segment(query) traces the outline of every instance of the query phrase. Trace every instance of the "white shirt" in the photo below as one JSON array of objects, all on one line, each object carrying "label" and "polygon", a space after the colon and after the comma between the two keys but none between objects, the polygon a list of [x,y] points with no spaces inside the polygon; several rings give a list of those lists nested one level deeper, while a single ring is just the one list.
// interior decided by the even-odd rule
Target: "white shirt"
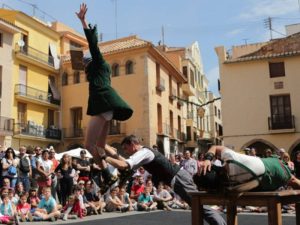
[{"label": "white shirt", "polygon": [[153,160],[155,156],[153,152],[150,149],[143,147],[136,152],[127,159],[125,160],[129,165],[131,169],[135,170],[139,168],[139,167],[149,163]]}]

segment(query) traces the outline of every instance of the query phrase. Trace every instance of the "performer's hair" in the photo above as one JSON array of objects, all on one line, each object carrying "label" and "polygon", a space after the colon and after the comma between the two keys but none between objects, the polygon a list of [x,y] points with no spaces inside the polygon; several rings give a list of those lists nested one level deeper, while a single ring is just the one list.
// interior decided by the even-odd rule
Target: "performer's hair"
[{"label": "performer's hair", "polygon": [[138,144],[140,144],[140,142],[138,138],[134,135],[130,135],[126,137],[125,137],[121,143],[121,145],[128,144],[128,145],[133,143]]}]

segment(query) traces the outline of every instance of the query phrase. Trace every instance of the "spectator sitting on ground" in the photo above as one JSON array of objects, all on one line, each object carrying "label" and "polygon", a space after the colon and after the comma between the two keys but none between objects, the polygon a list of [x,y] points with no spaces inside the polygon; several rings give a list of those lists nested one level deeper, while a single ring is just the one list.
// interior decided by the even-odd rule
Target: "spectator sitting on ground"
[{"label": "spectator sitting on ground", "polygon": [[159,182],[157,189],[156,195],[154,197],[154,201],[157,202],[157,207],[158,209],[169,210],[170,212],[171,208],[169,206],[170,201],[171,203],[172,198],[171,194],[165,189],[164,188],[164,184],[163,182]]},{"label": "spectator sitting on ground", "polygon": [[141,176],[142,176],[144,181],[147,181],[149,176],[153,176],[141,166],[141,168],[140,166],[134,175],[133,175],[134,177]]},{"label": "spectator sitting on ground", "polygon": [[146,187],[145,186],[144,192],[140,194],[139,198],[138,196],[138,200],[137,207],[138,211],[147,211],[156,210],[157,203],[153,201],[153,199],[150,194],[150,188]]},{"label": "spectator sitting on ground", "polygon": [[77,219],[78,217],[82,218],[82,210],[81,210],[79,201],[76,199],[74,195],[69,195],[65,205],[62,209],[61,211],[62,213],[61,218],[66,221],[66,220],[71,219]]},{"label": "spectator sitting on ground", "polygon": [[82,217],[87,215],[87,211],[85,207],[84,200],[83,202],[83,197],[81,193],[81,190],[82,188],[78,186],[76,188],[75,186],[74,194],[76,202],[77,205],[77,201],[78,201],[80,208],[81,209],[76,211],[78,211],[78,217],[80,218],[84,218]]},{"label": "spectator sitting on ground", "polygon": [[13,188],[9,188],[8,191],[8,193],[9,199],[14,206],[16,206],[18,204],[19,200],[19,196],[15,195],[15,192]]},{"label": "spectator sitting on ground", "polygon": [[95,206],[95,205],[87,200],[84,194],[84,188],[81,188],[80,191],[80,193],[82,197],[83,201],[86,211],[86,215],[89,215],[96,214],[97,216],[98,212]]},{"label": "spectator sitting on ground", "polygon": [[126,204],[122,203],[122,202],[117,195],[119,191],[119,188],[117,187],[113,187],[115,188],[112,188],[109,195],[107,196],[106,201],[106,211],[109,212],[119,211],[124,212],[128,210],[129,206],[130,205]]},{"label": "spectator sitting on ground", "polygon": [[3,178],[3,182],[2,180],[3,184],[2,187],[5,188],[3,187],[7,188],[10,188],[10,179],[8,178]]},{"label": "spectator sitting on ground", "polygon": [[38,217],[42,218],[42,220],[48,220],[55,221],[56,219],[60,217],[60,212],[57,207],[56,201],[55,200],[51,195],[51,188],[49,187],[44,187],[42,191],[44,197],[42,198],[37,207],[35,210],[34,215]]},{"label": "spectator sitting on ground", "polygon": [[[22,182],[18,182],[15,189],[15,193],[17,196],[21,196],[22,194],[27,193],[24,189],[24,186]],[[29,190],[28,191],[29,193]]]},{"label": "spectator sitting on ground", "polygon": [[157,189],[153,184],[153,183],[152,179],[148,179],[146,182],[146,187],[149,187],[150,191],[150,194],[153,198],[155,194],[156,196]]},{"label": "spectator sitting on ground", "polygon": [[97,213],[102,213],[103,209],[105,206],[105,202],[101,201],[101,200],[97,195],[93,193],[93,185],[92,181],[87,181],[85,185],[85,190],[84,195],[86,199],[91,206],[95,211]]},{"label": "spectator sitting on ground", "polygon": [[32,214],[36,211],[35,210],[37,207],[40,201],[40,200],[37,193],[37,189],[33,187],[32,186],[29,192],[28,201],[31,206],[31,212]]},{"label": "spectator sitting on ground", "polygon": [[10,224],[12,224],[14,220],[16,224],[17,225],[18,225],[18,222],[16,214],[16,210],[15,206],[11,203],[9,199],[8,194],[2,194],[1,196],[2,202],[0,206],[0,219],[1,223]]},{"label": "spectator sitting on ground", "polygon": [[21,219],[22,222],[30,221],[31,223],[33,220],[33,218],[31,212],[30,213],[31,207],[29,203],[27,203],[27,195],[28,194],[24,193],[20,195],[20,199],[18,204],[16,208],[17,210],[17,214]]},{"label": "spectator sitting on ground", "polygon": [[[124,205],[128,205],[128,211],[131,211],[136,210],[136,202],[134,203],[132,203],[132,199],[131,201],[129,194],[126,191],[126,187],[123,186],[119,188],[119,191],[118,196],[121,201]],[[126,207],[125,209],[127,209]]]},{"label": "spectator sitting on ground", "polygon": [[189,205],[184,201],[180,198],[180,196],[175,193],[174,192],[174,196],[172,200],[169,204],[169,206],[173,209],[189,209]]},{"label": "spectator sitting on ground", "polygon": [[136,201],[137,201],[139,196],[140,196],[141,193],[143,193],[145,185],[144,187],[144,181],[143,176],[136,176],[135,179],[134,183],[131,188],[130,197],[132,199]]}]

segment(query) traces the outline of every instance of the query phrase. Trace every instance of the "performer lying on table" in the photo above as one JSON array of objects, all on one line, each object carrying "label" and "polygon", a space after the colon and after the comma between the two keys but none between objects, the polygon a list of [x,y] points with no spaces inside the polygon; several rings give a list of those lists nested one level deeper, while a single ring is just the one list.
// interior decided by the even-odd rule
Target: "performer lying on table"
[{"label": "performer lying on table", "polygon": [[[198,180],[197,184],[199,188],[210,189],[217,189],[224,188],[227,190],[241,192],[253,190],[260,191],[273,191],[283,186],[290,186],[295,189],[300,189],[300,180],[293,175],[291,173],[288,167],[279,159],[274,157],[268,158],[263,158],[255,157],[238,153],[224,146],[212,146],[205,155],[205,160],[202,166],[202,174]],[[225,163],[222,167],[212,166],[212,161],[216,155]]]}]

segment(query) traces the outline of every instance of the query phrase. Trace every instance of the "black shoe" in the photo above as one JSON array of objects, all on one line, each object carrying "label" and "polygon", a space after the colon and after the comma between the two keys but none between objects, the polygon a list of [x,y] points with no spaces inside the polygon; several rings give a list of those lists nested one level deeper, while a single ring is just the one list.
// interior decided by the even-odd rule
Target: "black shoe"
[{"label": "black shoe", "polygon": [[127,181],[131,178],[132,178],[133,174],[134,174],[134,170],[130,169],[127,169],[123,170],[119,170],[119,185],[121,186],[125,185]]}]

